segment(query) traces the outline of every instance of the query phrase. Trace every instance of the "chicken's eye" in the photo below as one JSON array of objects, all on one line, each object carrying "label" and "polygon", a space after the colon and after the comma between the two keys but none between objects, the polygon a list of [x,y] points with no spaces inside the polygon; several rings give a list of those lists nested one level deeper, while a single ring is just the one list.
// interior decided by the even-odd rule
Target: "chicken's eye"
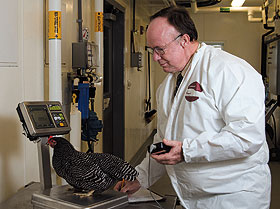
[{"label": "chicken's eye", "polygon": [[48,143],[52,148],[57,144],[56,140],[55,140],[51,138],[48,139]]},{"label": "chicken's eye", "polygon": [[54,146],[58,143],[56,141],[52,139],[53,140],[50,140],[52,145]]}]

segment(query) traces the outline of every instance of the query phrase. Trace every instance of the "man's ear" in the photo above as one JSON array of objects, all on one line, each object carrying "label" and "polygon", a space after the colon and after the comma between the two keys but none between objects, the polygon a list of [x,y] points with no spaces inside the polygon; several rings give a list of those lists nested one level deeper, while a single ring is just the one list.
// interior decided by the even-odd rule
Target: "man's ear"
[{"label": "man's ear", "polygon": [[190,43],[190,38],[188,34],[184,34],[181,38],[181,42],[180,43],[182,47],[187,47]]}]

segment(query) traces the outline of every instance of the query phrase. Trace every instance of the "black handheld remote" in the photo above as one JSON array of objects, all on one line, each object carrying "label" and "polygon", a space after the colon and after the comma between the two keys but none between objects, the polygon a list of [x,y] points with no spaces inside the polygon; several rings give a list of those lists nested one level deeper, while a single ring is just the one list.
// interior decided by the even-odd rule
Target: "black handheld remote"
[{"label": "black handheld remote", "polygon": [[153,144],[149,146],[148,147],[148,151],[150,154],[154,154],[158,155],[168,153],[171,149],[173,147],[165,145],[163,142],[158,142],[160,143]]}]

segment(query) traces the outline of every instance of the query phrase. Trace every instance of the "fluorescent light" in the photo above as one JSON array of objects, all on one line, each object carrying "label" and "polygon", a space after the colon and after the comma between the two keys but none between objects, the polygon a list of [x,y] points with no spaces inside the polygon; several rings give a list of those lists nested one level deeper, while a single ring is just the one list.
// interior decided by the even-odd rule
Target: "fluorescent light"
[{"label": "fluorescent light", "polygon": [[231,5],[233,7],[241,7],[245,1],[246,0],[232,0]]}]

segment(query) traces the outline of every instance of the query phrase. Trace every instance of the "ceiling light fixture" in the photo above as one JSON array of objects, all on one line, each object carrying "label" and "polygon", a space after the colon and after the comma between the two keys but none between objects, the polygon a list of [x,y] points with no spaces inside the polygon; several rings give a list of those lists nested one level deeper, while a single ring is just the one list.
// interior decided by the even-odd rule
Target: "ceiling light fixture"
[{"label": "ceiling light fixture", "polygon": [[245,1],[246,0],[232,0],[231,5],[233,7],[242,7],[242,6]]}]

